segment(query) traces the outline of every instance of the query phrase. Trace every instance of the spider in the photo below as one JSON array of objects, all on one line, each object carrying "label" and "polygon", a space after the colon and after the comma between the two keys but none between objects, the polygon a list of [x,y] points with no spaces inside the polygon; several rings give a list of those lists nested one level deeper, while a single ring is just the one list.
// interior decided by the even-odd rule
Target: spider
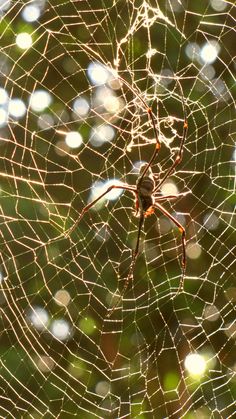
[{"label": "spider", "polygon": [[118,300],[110,311],[109,318],[123,297],[130,281],[133,276],[136,261],[139,251],[141,233],[145,218],[153,214],[156,208],[177,226],[181,234],[182,244],[182,273],[178,289],[177,294],[183,289],[186,266],[186,234],[185,229],[182,224],[165,209],[160,202],[170,199],[177,198],[186,194],[168,195],[164,196],[162,195],[154,196],[158,190],[159,192],[162,185],[165,181],[175,170],[182,160],[183,154],[183,149],[187,134],[188,124],[187,119],[185,102],[183,98],[183,92],[180,83],[178,82],[180,88],[183,106],[184,119],[182,136],[178,150],[174,161],[162,178],[156,185],[151,167],[160,150],[161,146],[153,112],[151,108],[147,106],[145,102],[142,98],[125,80],[121,79],[139,99],[144,106],[149,117],[152,125],[155,137],[155,149],[149,161],[141,166],[138,178],[135,185],[130,185],[126,183],[122,184],[109,186],[106,190],[90,203],[83,208],[81,213],[72,227],[66,232],[67,237],[78,225],[86,212],[98,202],[102,198],[113,189],[122,189],[131,192],[135,197],[135,209],[136,214],[139,218],[136,246],[132,253],[131,265],[122,291]]}]

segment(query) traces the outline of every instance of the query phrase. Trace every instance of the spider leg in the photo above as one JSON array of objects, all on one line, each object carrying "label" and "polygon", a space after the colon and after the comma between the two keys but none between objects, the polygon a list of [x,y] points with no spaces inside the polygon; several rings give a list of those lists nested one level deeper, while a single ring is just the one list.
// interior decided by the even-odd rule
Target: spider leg
[{"label": "spider leg", "polygon": [[183,149],[185,141],[186,140],[188,127],[187,116],[186,106],[184,98],[181,84],[179,82],[179,85],[181,93],[183,105],[184,122],[183,127],[182,137],[178,151],[174,161],[171,167],[169,168],[164,176],[156,186],[153,192],[154,194],[156,190],[160,189],[161,186],[169,176],[173,173],[175,169],[182,160],[183,154]]},{"label": "spider leg", "polygon": [[127,190],[132,192],[137,193],[137,191],[136,187],[125,185],[110,185],[106,190],[90,203],[83,208],[80,215],[79,216],[74,224],[65,232],[65,236],[68,237],[74,230],[78,225],[86,212],[92,207],[103,197],[113,189],[122,189]]},{"label": "spider leg", "polygon": [[162,201],[165,200],[174,199],[185,196],[185,194],[186,196],[188,192],[185,192],[176,194],[168,195],[163,195],[157,196],[154,198],[158,201]]},{"label": "spider leg", "polygon": [[139,222],[137,239],[135,248],[132,255],[131,265],[130,266],[128,275],[125,281],[125,283],[120,296],[118,300],[112,308],[107,317],[110,317],[113,313],[119,304],[123,297],[130,281],[133,275],[133,273],[135,266],[139,250],[140,241],[141,231],[144,221],[144,213],[142,209],[139,220]]},{"label": "spider leg", "polygon": [[185,229],[179,221],[178,221],[161,205],[157,202],[156,201],[154,206],[157,208],[175,224],[178,228],[181,234],[182,242],[182,276],[180,280],[179,288],[178,289],[177,294],[178,296],[179,292],[183,290],[185,273],[186,269],[186,234]]},{"label": "spider leg", "polygon": [[140,181],[144,177],[160,150],[161,146],[160,140],[159,139],[159,135],[154,116],[153,112],[151,107],[148,107],[145,101],[142,97],[126,80],[121,77],[119,77],[122,82],[138,97],[146,109],[147,112],[151,121],[155,137],[156,143],[154,152],[147,165],[147,166],[140,177]]},{"label": "spider leg", "polygon": [[140,177],[139,181],[140,181],[141,184],[143,178],[147,172],[160,151],[161,145],[159,138],[159,135],[152,110],[150,107],[146,107],[148,114],[152,123],[153,129],[155,136],[156,142],[155,149],[145,169]]}]

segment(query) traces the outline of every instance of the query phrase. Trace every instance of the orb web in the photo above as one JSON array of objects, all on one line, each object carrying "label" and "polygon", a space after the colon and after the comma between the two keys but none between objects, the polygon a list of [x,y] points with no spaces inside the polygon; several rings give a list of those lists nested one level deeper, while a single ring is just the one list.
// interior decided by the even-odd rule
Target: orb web
[{"label": "orb web", "polygon": [[[1,266],[0,270],[1,348],[1,378],[3,391],[0,401],[1,417],[69,417],[162,418],[233,417],[235,409],[235,269],[235,94],[234,29],[235,5],[230,2],[215,0],[205,3],[174,1],[156,2],[134,1],[42,1],[24,2],[18,1],[1,3],[0,96],[0,132]],[[121,291],[128,273],[137,236],[138,220],[134,213],[135,196],[126,191],[114,190],[87,212],[71,235],[65,233],[76,221],[83,208],[113,182],[135,185],[141,164],[150,160],[156,142],[145,104],[152,107],[161,144],[161,150],[152,167],[156,182],[163,177],[174,160],[181,140],[183,123],[183,98],[186,106],[189,127],[181,164],[163,185],[160,194],[180,194],[162,205],[187,229],[187,267],[183,291],[176,295],[181,275],[181,239],[177,227],[157,212],[146,219],[141,237],[140,250],[132,280],[115,312],[108,318],[109,309]]]}]

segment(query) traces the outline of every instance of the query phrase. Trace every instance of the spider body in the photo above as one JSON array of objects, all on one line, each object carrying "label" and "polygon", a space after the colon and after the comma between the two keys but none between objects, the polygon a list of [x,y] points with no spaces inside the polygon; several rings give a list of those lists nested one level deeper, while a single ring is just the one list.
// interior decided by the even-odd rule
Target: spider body
[{"label": "spider body", "polygon": [[152,196],[155,186],[155,184],[152,172],[150,168],[148,168],[148,170],[144,176],[143,175],[144,172],[147,166],[147,164],[143,164],[140,169],[140,173],[138,178],[136,182],[137,191],[136,196],[136,215],[138,215],[146,217],[154,212],[153,206],[154,202],[153,196]]},{"label": "spider body", "polygon": [[130,185],[126,183],[118,185],[111,185],[100,195],[94,200],[84,207],[76,221],[67,232],[66,235],[67,237],[78,225],[86,212],[98,202],[102,198],[113,189],[122,189],[131,192],[135,197],[135,204],[136,214],[139,218],[137,237],[136,245],[132,253],[132,258],[128,274],[122,291],[117,303],[112,308],[108,316],[112,314],[123,296],[133,275],[136,261],[139,251],[140,237],[143,224],[146,217],[154,213],[155,208],[175,224],[181,234],[182,244],[182,273],[177,294],[183,289],[184,278],[186,267],[186,238],[185,229],[177,219],[162,206],[160,202],[178,197],[185,194],[163,196],[159,192],[156,196],[156,192],[161,190],[161,186],[165,181],[175,170],[182,160],[184,143],[187,135],[188,124],[187,122],[186,109],[181,86],[177,79],[181,94],[184,114],[183,131],[179,147],[172,163],[163,176],[161,172],[159,181],[155,184],[154,178],[151,167],[159,152],[161,145],[159,138],[159,134],[154,116],[151,108],[147,106],[145,102],[142,98],[125,80],[121,79],[139,99],[145,108],[153,128],[156,143],[154,151],[149,161],[141,166],[139,175],[135,185]]}]

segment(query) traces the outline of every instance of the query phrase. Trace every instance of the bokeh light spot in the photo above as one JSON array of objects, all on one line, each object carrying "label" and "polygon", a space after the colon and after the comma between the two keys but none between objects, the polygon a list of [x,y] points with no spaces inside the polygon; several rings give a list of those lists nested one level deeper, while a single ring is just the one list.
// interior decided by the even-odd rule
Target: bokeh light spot
[{"label": "bokeh light spot", "polygon": [[31,47],[33,41],[31,35],[27,33],[23,33],[18,34],[16,38],[16,43],[19,48],[23,49],[27,49]]},{"label": "bokeh light spot", "polygon": [[23,19],[27,22],[33,22],[37,20],[39,18],[40,14],[40,8],[35,4],[36,5],[31,4],[33,5],[28,5],[23,9],[22,14]]},{"label": "bokeh light spot", "polygon": [[200,52],[201,60],[202,58],[203,62],[209,64],[213,63],[216,59],[220,51],[220,47],[218,43],[214,40],[211,40],[203,45]]},{"label": "bokeh light spot", "polygon": [[89,105],[86,99],[82,98],[78,98],[74,101],[73,105],[73,109],[75,113],[79,116],[84,117],[88,114],[89,110]]},{"label": "bokeh light spot", "polygon": [[109,72],[108,71],[104,66],[97,62],[93,62],[89,64],[88,69],[88,74],[89,78],[94,85],[100,85],[105,84],[108,80],[110,76]]},{"label": "bokeh light spot", "polygon": [[57,291],[54,297],[54,298],[56,302],[59,306],[68,306],[69,303],[71,299],[70,294],[65,290],[60,290],[58,291]]},{"label": "bokeh light spot", "polygon": [[8,107],[9,114],[17,119],[22,117],[25,115],[26,111],[26,106],[22,99],[16,98],[10,99]]},{"label": "bokeh light spot", "polygon": [[112,141],[115,135],[115,133],[114,128],[109,125],[102,125],[95,128],[93,128],[91,133],[90,140],[91,144],[95,147],[99,147],[103,145],[104,143]]},{"label": "bokeh light spot", "polygon": [[205,373],[206,367],[206,362],[204,358],[204,357],[199,354],[195,353],[193,353],[188,355],[187,355],[184,362],[185,368],[191,376],[201,376]]},{"label": "bokeh light spot", "polygon": [[71,336],[71,328],[69,324],[66,320],[62,319],[57,319],[52,322],[51,328],[50,328],[53,335],[58,339],[62,341],[66,340],[67,339]]},{"label": "bokeh light spot", "polygon": [[69,146],[71,148],[77,148],[81,146],[83,142],[83,139],[80,133],[76,131],[72,131],[68,133],[67,133],[65,137],[65,141],[68,147]]},{"label": "bokeh light spot", "polygon": [[201,246],[197,243],[195,243],[191,242],[193,243],[189,243],[186,248],[186,252],[187,256],[191,259],[198,259],[200,256],[202,252]]},{"label": "bokeh light spot", "polygon": [[33,111],[38,112],[42,112],[45,108],[49,107],[52,102],[52,97],[50,93],[45,90],[43,90],[39,89],[41,90],[36,90],[31,94],[30,99],[30,106]]}]

